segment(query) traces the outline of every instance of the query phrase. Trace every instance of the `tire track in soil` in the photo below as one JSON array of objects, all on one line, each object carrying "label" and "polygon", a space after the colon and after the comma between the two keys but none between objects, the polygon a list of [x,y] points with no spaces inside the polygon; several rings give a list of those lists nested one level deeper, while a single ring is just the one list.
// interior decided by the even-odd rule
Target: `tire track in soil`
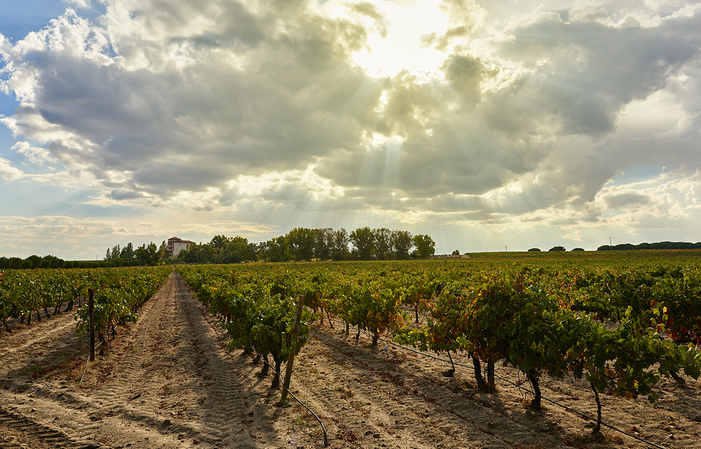
[{"label": "tire track in soil", "polygon": [[[397,419],[396,430],[430,426],[441,430],[446,434],[466,434],[472,445],[460,442],[460,437],[449,440],[431,440],[427,447],[554,447],[579,447],[605,448],[621,446],[641,448],[649,446],[604,428],[604,440],[591,438],[592,422],[551,404],[544,404],[542,412],[534,412],[525,407],[531,396],[505,383],[500,384],[497,396],[473,388],[471,370],[459,370],[453,378],[446,379],[441,374],[450,364],[418,356],[388,343],[389,352],[367,349],[365,336],[358,342],[336,330],[316,327],[305,357],[317,361],[327,359],[336,369],[329,369],[317,378],[321,383],[350,385],[354,390],[359,385],[376,383],[379,377],[384,383],[367,402],[366,410],[373,409],[395,411],[413,416],[404,425]],[[665,397],[658,406],[652,406],[644,397],[637,401],[601,396],[604,407],[604,421],[661,445],[671,447],[699,447],[698,432],[701,417],[698,413],[698,382],[688,380],[684,388],[669,380],[660,382],[660,395]],[[582,412],[596,416],[594,400],[571,403],[580,399],[569,390],[582,387],[567,380],[551,379],[545,375],[541,387],[551,391],[550,398],[562,404],[573,405]],[[347,414],[347,409],[339,405],[350,400],[342,389],[321,395],[331,398],[326,406],[320,398],[318,407]],[[514,382],[523,379],[518,370],[499,366],[502,375]],[[309,362],[304,370],[313,377],[321,363]],[[463,355],[452,354],[455,362],[470,366],[471,362]],[[445,412],[458,418],[462,424],[457,431]],[[470,434],[470,429],[492,436],[498,441]],[[368,424],[361,421],[362,426],[351,416],[346,420],[358,428]],[[313,349],[315,339],[326,345],[327,349]],[[424,432],[413,432],[419,441],[425,441]],[[362,374],[343,376],[338,373],[343,370]],[[361,403],[368,399],[364,385],[363,395],[358,397]],[[308,376],[295,370],[298,379]],[[454,378],[468,378],[455,385]],[[383,390],[388,397],[380,401]],[[359,447],[366,447],[367,441],[362,441]],[[584,394],[590,393],[586,388],[582,388]],[[404,367],[403,371],[392,365]],[[660,429],[667,433],[660,435]]]},{"label": "tire track in soil", "polygon": [[[278,393],[267,389],[272,377],[261,379],[254,375],[261,367],[250,364],[251,357],[226,349],[227,334],[197,300],[193,299],[179,274],[173,273],[166,284],[139,310],[139,322],[119,330],[120,334],[90,368],[83,385],[62,385],[41,378],[25,383],[4,381],[0,394],[7,412],[14,416],[7,425],[0,417],[0,447],[44,447],[26,442],[32,433],[43,433],[68,447],[129,447],[133,449],[159,447],[225,447],[256,448],[319,447],[322,436],[317,423],[296,404],[291,410],[272,407]],[[551,419],[550,413],[534,414],[523,409],[523,397],[504,387],[496,396],[473,389],[464,371],[449,379],[440,376],[444,363],[428,361],[404,350],[372,351],[363,346],[365,337],[358,342],[331,329],[315,328],[310,341],[296,360],[291,389],[321,417],[327,428],[331,447],[404,448],[563,447],[558,438],[581,434],[581,424],[570,417]],[[14,337],[23,344],[43,337],[39,330],[61,325],[67,317],[57,317],[0,338],[0,349],[11,346]],[[23,373],[39,354],[32,344],[7,356],[14,373]],[[67,324],[64,332],[45,332],[45,348],[59,349],[62,344],[80,345]],[[691,435],[697,423],[689,422],[684,447],[699,447]],[[689,409],[699,410],[698,402],[687,393],[683,395]],[[578,446],[610,447],[592,444],[580,437]],[[675,389],[668,394],[669,400],[683,399]],[[61,440],[52,429],[58,429],[69,441]],[[0,380],[6,368],[4,352]],[[699,391],[695,383],[688,391]],[[626,447],[643,447],[635,443]]]},{"label": "tire track in soil", "polygon": [[[544,444],[548,447],[566,447],[561,442],[551,436],[537,431],[512,419],[501,398],[475,391],[470,384],[455,377],[447,379],[434,372],[427,372],[411,362],[416,357],[393,350],[385,354],[349,343],[350,337],[338,337],[329,331],[313,330],[313,344],[308,345],[301,362],[307,374],[296,373],[297,382],[305,384],[304,389],[319,409],[336,411],[325,418],[336,424],[333,437],[364,447],[387,444],[391,447],[402,444],[405,440],[423,444],[417,447],[475,447],[512,448],[516,444]],[[312,384],[315,380],[323,384],[344,386],[335,390]],[[371,409],[374,422],[369,422]]]},{"label": "tire track in soil", "polygon": [[[3,338],[0,342],[0,346],[3,352],[3,357],[26,349],[32,345],[54,339],[55,335],[66,331],[68,328],[75,329],[75,322],[73,318],[75,311],[46,319],[29,326],[15,330],[11,333],[5,333]],[[6,341],[11,341],[12,347],[2,343]],[[18,333],[16,337],[12,334]]]},{"label": "tire track in soil", "polygon": [[[173,272],[165,284],[140,309],[138,322],[119,329],[117,337],[89,367],[83,383],[78,385],[75,373],[64,371],[61,384],[43,378],[18,380],[16,375],[33,363],[26,351],[13,351],[11,370],[0,373],[8,375],[0,390],[0,398],[10,408],[5,413],[17,417],[23,423],[34,423],[42,429],[30,426],[6,426],[0,419],[0,432],[7,430],[6,438],[0,440],[7,447],[60,447],[53,444],[41,446],[31,434],[58,431],[71,441],[83,441],[74,447],[128,447],[132,449],[158,447],[179,448],[184,447],[261,448],[263,439],[276,440],[272,422],[263,418],[267,408],[254,393],[248,391],[245,377],[251,366],[246,360],[232,358],[224,342],[225,334],[217,333],[216,319],[207,315],[202,305],[190,296],[187,286],[178,272]],[[60,351],[63,345],[75,346],[79,354],[84,353],[88,343],[76,339],[69,325],[64,335],[57,331],[46,337],[46,351]],[[34,341],[41,333],[40,329],[30,328],[32,335],[21,340],[18,333],[11,334],[1,343],[9,347],[18,342]],[[235,375],[241,371],[244,380]]]},{"label": "tire track in soil", "polygon": [[24,325],[14,328],[12,333],[3,332],[0,336],[0,383],[5,385],[30,382],[35,375],[44,370],[53,368],[69,358],[85,352],[86,338],[80,340],[75,337],[76,322],[74,318],[76,309],[40,321],[35,321],[29,326]]},{"label": "tire track in soil", "polygon": [[[603,422],[658,445],[689,448],[701,448],[701,414],[701,383],[681,373],[687,384],[681,385],[669,377],[662,377],[655,388],[659,399],[659,404],[652,404],[643,396],[636,399],[626,399],[607,394],[600,394],[603,412]],[[540,387],[543,393],[543,409],[541,413],[536,412],[520,416],[519,421],[546,433],[559,433],[560,439],[570,444],[595,447],[605,443],[618,445],[625,444],[629,447],[651,447],[624,434],[602,426],[602,432],[606,437],[604,442],[590,438],[595,422],[564,408],[569,407],[594,419],[597,413],[595,400],[588,381],[567,376],[562,379],[553,378],[544,373],[540,381]],[[522,372],[518,369],[498,363],[495,372],[509,382],[522,384],[528,392],[497,379],[497,385],[503,397],[521,398],[524,403],[533,397],[532,388]],[[472,374],[472,363],[463,352],[452,353],[454,363],[469,367]],[[431,317],[427,313],[419,312],[421,326]],[[545,398],[554,401],[560,405],[550,404]],[[538,419],[538,415],[545,416],[548,420]],[[418,326],[412,318],[411,327]],[[446,359],[445,366],[449,363]]]},{"label": "tire track in soil", "polygon": [[140,313],[141,319],[130,331],[130,336],[116,352],[121,359],[113,363],[109,378],[94,393],[91,403],[100,405],[90,411],[90,418],[95,424],[84,429],[83,433],[99,433],[106,422],[126,422],[132,426],[144,427],[173,437],[181,446],[189,442],[197,446],[256,448],[261,446],[244,431],[248,408],[241,385],[234,377],[235,367],[228,359],[221,342],[205,318],[205,312],[200,303],[191,298],[184,280],[177,272],[172,272],[165,286],[150,300],[150,307]]},{"label": "tire track in soil", "polygon": [[26,417],[12,413],[0,408],[0,449],[30,448],[33,449],[52,449],[56,448],[65,449],[98,449],[97,445],[80,443],[72,440],[63,433],[38,424]]}]

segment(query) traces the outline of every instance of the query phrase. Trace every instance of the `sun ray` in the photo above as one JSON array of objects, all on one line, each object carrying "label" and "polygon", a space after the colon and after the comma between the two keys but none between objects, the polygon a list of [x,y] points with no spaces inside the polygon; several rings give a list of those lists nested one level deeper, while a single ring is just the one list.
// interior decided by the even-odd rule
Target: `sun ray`
[{"label": "sun ray", "polygon": [[[377,78],[393,77],[402,72],[408,72],[412,75],[426,79],[436,76],[441,76],[440,68],[446,56],[446,52],[438,49],[429,42],[428,36],[444,35],[449,30],[449,21],[439,3],[434,1],[417,1],[410,5],[401,5],[385,0],[374,0],[370,2],[374,13],[361,15],[357,19],[367,32],[367,45],[352,54],[353,61],[370,76]],[[345,17],[355,7],[334,2],[328,8],[333,15]]]}]

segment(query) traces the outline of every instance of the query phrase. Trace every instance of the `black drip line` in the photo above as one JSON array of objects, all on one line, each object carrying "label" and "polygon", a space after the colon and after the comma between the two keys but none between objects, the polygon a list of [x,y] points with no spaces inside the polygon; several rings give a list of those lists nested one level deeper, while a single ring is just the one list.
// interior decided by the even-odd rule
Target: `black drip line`
[{"label": "black drip line", "polygon": [[265,357],[261,357],[262,361],[269,367],[267,368],[272,368],[273,371],[278,378],[280,382],[281,387],[287,391],[289,395],[290,395],[301,405],[314,416],[319,423],[322,429],[323,435],[323,443],[322,447],[328,447],[327,433],[324,425],[320,418],[305,404],[299,399],[287,388],[285,388],[283,379],[275,372],[275,368],[271,366]]},{"label": "black drip line", "polygon": [[[112,328],[110,332],[105,339],[100,342],[95,346],[94,350],[97,351],[97,349],[101,347],[104,343],[106,343],[109,337],[112,336],[116,336],[116,329]],[[90,354],[88,354],[88,358],[85,365],[84,370],[78,383],[82,383],[82,381],[87,371],[88,366],[90,359]]]}]

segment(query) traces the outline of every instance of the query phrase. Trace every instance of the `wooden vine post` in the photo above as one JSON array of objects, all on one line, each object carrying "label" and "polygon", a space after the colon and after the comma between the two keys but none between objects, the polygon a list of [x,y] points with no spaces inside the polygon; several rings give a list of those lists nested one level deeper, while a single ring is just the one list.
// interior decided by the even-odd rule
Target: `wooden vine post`
[{"label": "wooden vine post", "polygon": [[289,355],[286,367],[286,371],[283,386],[283,390],[281,396],[279,405],[283,406],[286,404],[288,391],[292,373],[295,350],[297,343],[299,331],[299,326],[301,319],[303,308],[303,303],[304,297],[299,295],[296,313],[296,317],[293,329],[292,337],[291,341],[292,349]]},{"label": "wooden vine post", "polygon": [[95,361],[95,337],[94,314],[94,291],[91,287],[89,290],[88,288],[89,300],[89,317],[90,339],[90,352],[89,361]]}]

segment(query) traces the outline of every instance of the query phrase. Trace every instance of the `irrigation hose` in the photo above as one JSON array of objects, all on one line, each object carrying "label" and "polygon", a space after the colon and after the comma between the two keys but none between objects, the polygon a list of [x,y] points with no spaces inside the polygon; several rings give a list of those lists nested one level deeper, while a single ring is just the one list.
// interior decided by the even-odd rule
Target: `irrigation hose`
[{"label": "irrigation hose", "polygon": [[[85,366],[83,372],[79,381],[79,383],[81,383],[86,373],[87,369],[90,359],[90,354],[88,354],[88,358],[87,358]],[[101,342],[95,347],[95,351],[104,343],[102,342]]]},{"label": "irrigation hose", "polygon": [[[278,378],[283,389],[284,389],[301,405],[314,416],[321,426],[323,434],[323,447],[328,447],[327,433],[324,425],[320,418],[305,404],[300,400],[287,388],[285,388],[283,380],[277,372],[275,374]],[[267,368],[273,368],[275,370],[269,363],[266,359],[262,357],[263,362],[269,367]]]},{"label": "irrigation hose", "polygon": [[[435,356],[401,345],[379,336],[379,340],[395,347],[446,363],[450,363],[449,360]],[[600,424],[608,428],[658,449],[667,449],[663,447],[643,439],[602,421]],[[597,421],[596,419],[549,398],[541,394],[541,399],[558,406],[568,411],[576,414],[593,421]],[[494,373],[495,377],[496,377],[503,381],[531,394],[535,394],[533,391]],[[455,361],[454,365],[464,367],[474,371],[473,367]],[[362,333],[372,336],[372,334],[361,329]],[[344,322],[334,318],[335,321],[340,322]],[[486,374],[487,370],[482,371]]]},{"label": "irrigation hose", "polygon": [[[81,383],[86,373],[87,369],[90,359],[90,354],[88,354],[88,358],[87,358],[83,373],[82,374],[79,383]],[[96,352],[98,348],[103,345],[103,343],[107,340],[104,340],[98,344],[95,348]],[[113,329],[111,333],[107,338],[111,335],[112,336],[116,335],[116,331]]]}]

